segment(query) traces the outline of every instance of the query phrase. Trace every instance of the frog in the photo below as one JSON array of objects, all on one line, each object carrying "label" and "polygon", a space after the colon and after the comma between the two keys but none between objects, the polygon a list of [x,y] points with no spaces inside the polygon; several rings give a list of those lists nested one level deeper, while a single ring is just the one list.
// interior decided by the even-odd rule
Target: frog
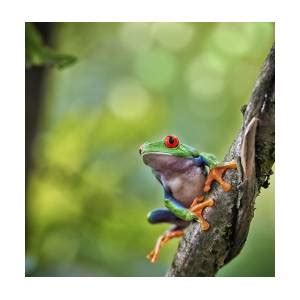
[{"label": "frog", "polygon": [[222,188],[224,192],[229,192],[232,188],[231,184],[223,180],[224,173],[229,169],[236,169],[237,165],[235,161],[225,162],[219,162],[214,154],[203,152],[199,152],[196,148],[180,142],[177,136],[172,134],[166,136],[161,140],[153,142],[145,142],[139,148],[139,153],[142,158],[144,164],[151,168],[154,175],[163,188],[164,196],[164,207],[155,209],[148,213],[147,219],[150,224],[170,223],[172,226],[157,239],[154,249],[146,256],[150,262],[154,263],[158,260],[161,248],[169,241],[183,236],[187,227],[192,223],[198,222],[200,226],[200,230],[205,231],[209,230],[210,225],[203,215],[205,210],[212,208],[215,204],[215,200],[211,198],[205,199],[205,193],[209,192],[214,181],[216,181]]}]

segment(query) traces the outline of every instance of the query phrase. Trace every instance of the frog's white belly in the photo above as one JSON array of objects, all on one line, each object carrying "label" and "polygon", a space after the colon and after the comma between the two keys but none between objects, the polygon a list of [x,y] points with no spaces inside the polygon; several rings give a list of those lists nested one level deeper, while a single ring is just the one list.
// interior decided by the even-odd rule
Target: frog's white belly
[{"label": "frog's white belly", "polygon": [[184,206],[189,207],[196,196],[203,195],[203,189],[205,181],[205,176],[202,172],[200,168],[195,168],[188,173],[176,174],[176,176],[168,177],[161,176],[162,183],[164,187],[171,191],[174,198],[181,202]]}]

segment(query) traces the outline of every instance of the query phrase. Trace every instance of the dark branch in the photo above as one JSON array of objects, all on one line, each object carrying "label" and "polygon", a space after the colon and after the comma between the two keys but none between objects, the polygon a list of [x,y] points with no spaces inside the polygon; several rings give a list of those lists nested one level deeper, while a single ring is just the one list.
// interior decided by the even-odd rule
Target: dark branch
[{"label": "dark branch", "polygon": [[249,103],[243,110],[244,120],[240,131],[225,157],[225,161],[236,160],[238,164],[238,170],[228,170],[224,178],[232,183],[233,189],[225,194],[218,184],[214,184],[211,191],[206,197],[214,199],[216,204],[213,209],[209,209],[205,215],[211,225],[211,229],[206,232],[201,232],[198,223],[192,225],[182,240],[167,276],[214,276],[219,269],[239,254],[247,238],[250,224],[254,214],[254,204],[261,187],[267,188],[269,178],[272,173],[272,168],[275,158],[275,50],[273,46],[256,81]]}]

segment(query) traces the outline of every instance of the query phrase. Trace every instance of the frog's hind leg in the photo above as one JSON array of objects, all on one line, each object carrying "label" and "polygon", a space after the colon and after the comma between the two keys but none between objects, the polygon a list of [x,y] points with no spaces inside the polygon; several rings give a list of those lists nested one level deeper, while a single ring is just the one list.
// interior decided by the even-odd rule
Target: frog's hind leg
[{"label": "frog's hind leg", "polygon": [[177,237],[181,237],[184,235],[184,231],[183,228],[177,227],[176,225],[172,227],[162,235],[158,238],[156,244],[154,248],[147,256],[147,258],[151,261],[149,262],[155,263],[157,260],[159,256],[160,251],[162,247],[163,246],[170,240]]},{"label": "frog's hind leg", "polygon": [[227,192],[231,189],[231,185],[223,180],[222,176],[227,169],[236,169],[237,167],[237,165],[235,161],[230,161],[232,162],[226,162],[218,165],[211,169],[206,180],[204,188],[204,192],[208,192],[211,188],[211,185],[214,180],[218,182],[222,187],[225,192]]},{"label": "frog's hind leg", "polygon": [[153,224],[162,223],[170,223],[174,225],[162,235],[158,238],[156,244],[154,248],[146,257],[153,263],[157,262],[161,248],[170,240],[174,238],[184,236],[184,230],[190,223],[182,220],[175,216],[172,212],[165,208],[161,208],[150,212],[148,215],[148,221]]}]

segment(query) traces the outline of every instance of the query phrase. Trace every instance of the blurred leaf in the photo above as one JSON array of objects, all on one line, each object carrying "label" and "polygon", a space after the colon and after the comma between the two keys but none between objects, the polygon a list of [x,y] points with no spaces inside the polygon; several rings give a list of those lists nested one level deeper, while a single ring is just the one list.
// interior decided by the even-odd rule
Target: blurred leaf
[{"label": "blurred leaf", "polygon": [[70,55],[56,53],[55,51],[43,44],[42,37],[36,28],[32,23],[26,23],[25,28],[25,34],[26,48],[25,52],[26,58],[26,67],[47,65],[50,66],[56,66],[60,69],[64,68],[71,65],[75,63],[77,59],[74,56]]}]

